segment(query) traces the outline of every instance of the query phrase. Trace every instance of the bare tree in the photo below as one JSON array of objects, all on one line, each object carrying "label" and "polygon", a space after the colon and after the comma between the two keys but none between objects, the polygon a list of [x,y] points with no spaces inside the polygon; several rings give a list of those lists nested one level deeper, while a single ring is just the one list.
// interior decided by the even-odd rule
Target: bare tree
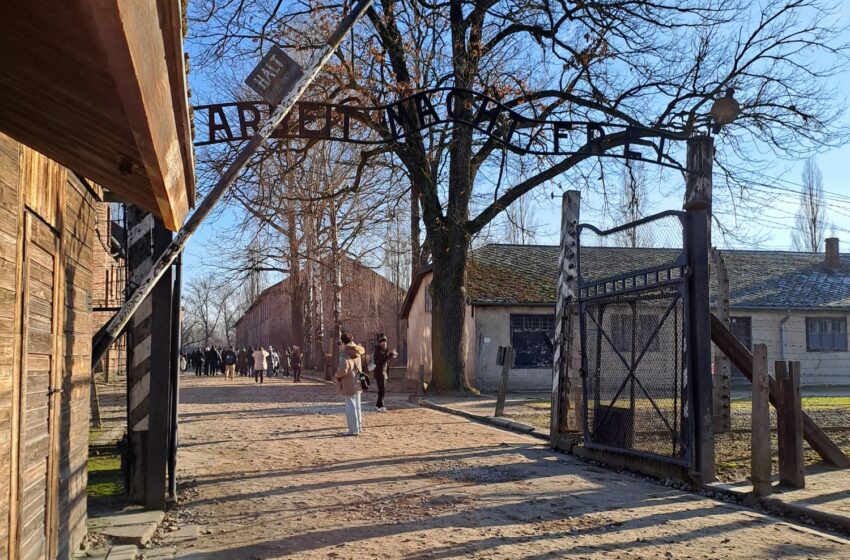
[{"label": "bare tree", "polygon": [[[591,2],[476,0],[433,3],[420,0],[382,0],[367,12],[371,30],[361,26],[352,34],[352,46],[340,49],[315,93],[342,99],[360,99],[379,105],[433,85],[450,85],[464,90],[457,94],[453,117],[471,123],[479,110],[468,90],[483,90],[509,107],[538,119],[609,121],[640,127],[661,128],[690,134],[707,129],[709,102],[732,86],[738,89],[743,110],[735,127],[722,132],[727,156],[745,158],[753,141],[784,156],[843,139],[837,124],[843,108],[836,104],[827,80],[839,70],[847,47],[840,43],[836,15],[842,4],[837,0],[766,0],[757,8],[745,0],[683,0]],[[469,389],[466,377],[465,275],[471,239],[520,197],[566,172],[578,174],[596,164],[595,149],[622,149],[629,140],[627,134],[609,134],[601,145],[584,145],[571,155],[537,158],[526,165],[499,148],[508,123],[496,124],[494,136],[480,136],[464,125],[425,129],[411,104],[403,140],[391,143],[393,156],[408,177],[411,197],[411,240],[419,244],[420,211],[433,267],[432,322],[433,390]],[[272,0],[211,5],[198,1],[190,11],[201,62],[212,69],[260,57],[269,41],[296,49],[309,49],[327,35],[330,21],[339,17],[340,4],[301,0],[285,4]],[[360,121],[388,141],[394,139],[385,122]],[[414,246],[413,262],[421,263],[421,252]]]},{"label": "bare tree", "polygon": [[539,222],[534,218],[529,194],[521,197],[512,205],[505,210],[507,242],[513,244],[519,244],[523,245],[532,243],[536,239]]},{"label": "bare tree", "polygon": [[[641,163],[627,163],[626,172],[623,177],[623,184],[618,212],[618,223],[623,224],[634,222],[646,216],[646,209],[648,202],[648,194],[646,184],[645,169]],[[621,234],[620,244],[624,246],[634,248],[647,245],[649,241],[648,236],[648,224],[640,227],[629,228]]]},{"label": "bare tree", "polygon": [[187,286],[185,303],[187,319],[186,323],[190,330],[198,330],[197,340],[204,346],[223,342],[217,335],[223,313],[221,302],[216,287],[210,278],[203,276],[199,276],[192,279]]},{"label": "bare tree", "polygon": [[822,251],[827,227],[826,212],[822,174],[814,158],[807,158],[805,161],[802,176],[803,183],[800,204],[795,217],[795,224],[792,233],[792,245],[795,250],[815,253]]}]

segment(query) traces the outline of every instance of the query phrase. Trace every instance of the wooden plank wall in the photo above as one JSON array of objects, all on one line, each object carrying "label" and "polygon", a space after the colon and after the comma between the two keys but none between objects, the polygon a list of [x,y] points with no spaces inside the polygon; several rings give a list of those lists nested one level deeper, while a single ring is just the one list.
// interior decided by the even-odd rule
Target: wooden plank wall
[{"label": "wooden plank wall", "polygon": [[59,437],[62,445],[59,476],[59,511],[63,512],[59,521],[59,558],[69,557],[86,533],[86,499],[88,440],[90,409],[91,345],[92,336],[91,313],[93,250],[95,239],[95,196],[75,177],[69,174],[65,193],[64,240],[65,266],[64,366],[62,374],[63,386]]},{"label": "wooden plank wall", "polygon": [[19,144],[0,133],[0,558],[8,558],[9,533],[11,458],[12,426],[12,380],[14,371],[15,353],[20,337],[16,326],[17,280],[18,235],[19,221],[18,217],[19,207],[18,187],[19,177]]},{"label": "wooden plank wall", "polygon": [[[88,449],[91,324],[90,309],[96,187],[88,188],[66,169],[0,133],[0,558],[36,558],[49,548],[51,557],[70,557],[85,534],[86,504],[86,465]],[[62,392],[48,397],[48,390],[61,387]]]}]

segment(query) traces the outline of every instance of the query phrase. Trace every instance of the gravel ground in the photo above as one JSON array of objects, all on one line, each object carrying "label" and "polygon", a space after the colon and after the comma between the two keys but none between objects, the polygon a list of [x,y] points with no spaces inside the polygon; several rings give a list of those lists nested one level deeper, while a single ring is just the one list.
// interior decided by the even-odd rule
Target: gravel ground
[{"label": "gravel ground", "polygon": [[364,412],[364,433],[358,437],[340,437],[344,429],[343,405],[328,386],[310,381],[297,385],[275,379],[260,387],[244,380],[183,377],[179,466],[182,505],[171,513],[145,558],[224,559],[242,560],[283,558],[414,559],[460,558],[530,560],[549,558],[630,559],[850,558],[850,541],[625,473],[619,473],[551,452],[535,438],[514,434],[427,409],[410,407],[391,396],[389,414]]}]

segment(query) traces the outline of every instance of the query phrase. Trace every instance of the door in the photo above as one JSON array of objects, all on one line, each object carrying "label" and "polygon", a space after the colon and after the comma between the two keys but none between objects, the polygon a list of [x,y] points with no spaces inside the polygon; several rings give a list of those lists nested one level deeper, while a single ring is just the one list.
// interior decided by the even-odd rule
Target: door
[{"label": "door", "polygon": [[17,498],[18,556],[21,560],[35,560],[47,558],[50,551],[53,524],[51,510],[55,505],[56,490],[51,482],[56,465],[50,462],[57,455],[53,449],[57,434],[53,428],[58,372],[57,357],[61,352],[57,344],[61,299],[57,289],[59,274],[57,269],[58,237],[52,228],[28,210],[24,212],[25,224],[22,294],[22,346],[19,385],[20,389]]}]

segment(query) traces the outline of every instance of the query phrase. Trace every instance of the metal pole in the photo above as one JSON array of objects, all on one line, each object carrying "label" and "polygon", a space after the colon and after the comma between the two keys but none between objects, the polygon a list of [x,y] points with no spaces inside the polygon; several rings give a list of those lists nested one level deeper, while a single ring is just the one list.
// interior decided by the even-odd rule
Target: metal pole
[{"label": "metal pole", "polygon": [[370,5],[372,0],[359,0],[342,20],[324,47],[313,55],[306,65],[305,72],[257,132],[239,152],[231,165],[222,175],[180,230],[170,245],[154,264],[150,271],[141,281],[135,292],[129,296],[122,307],[93,338],[92,349],[92,368],[100,360],[158,281],[173,263],[188,241],[225,193],[259,148],[279,126],[296,102],[300,98],[339,45],[345,34],[359,19]]},{"label": "metal pole", "polygon": [[182,254],[178,254],[174,267],[174,282],[172,294],[171,337],[171,365],[169,437],[168,462],[168,501],[176,503],[177,499],[176,476],[176,462],[177,450],[179,386],[181,343],[181,334],[182,262]]}]

